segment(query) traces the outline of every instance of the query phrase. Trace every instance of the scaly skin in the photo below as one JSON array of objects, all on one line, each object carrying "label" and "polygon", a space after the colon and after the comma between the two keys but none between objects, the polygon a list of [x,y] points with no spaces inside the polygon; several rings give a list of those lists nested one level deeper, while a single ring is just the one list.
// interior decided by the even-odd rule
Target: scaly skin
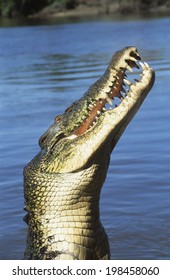
[{"label": "scaly skin", "polygon": [[[77,259],[81,260],[96,259],[110,259],[110,254],[109,245],[107,236],[100,222],[99,203],[101,189],[106,176],[111,152],[115,146],[126,127],[140,107],[151,88],[154,82],[154,71],[145,63],[140,63],[142,70],[141,79],[132,83],[125,79],[127,70],[132,71],[132,67],[139,68],[139,64],[136,63],[140,58],[135,47],[128,47],[114,54],[105,74],[94,84],[89,89],[80,100],[74,103],[60,116],[56,117],[55,122],[41,138],[39,142],[41,150],[38,154],[24,169],[24,179],[25,209],[28,213],[25,217],[25,220],[28,224],[28,230],[27,245],[25,253],[25,259]],[[106,110],[105,106],[117,98],[122,101],[117,107]],[[129,87],[128,93],[123,87],[126,83]]]}]

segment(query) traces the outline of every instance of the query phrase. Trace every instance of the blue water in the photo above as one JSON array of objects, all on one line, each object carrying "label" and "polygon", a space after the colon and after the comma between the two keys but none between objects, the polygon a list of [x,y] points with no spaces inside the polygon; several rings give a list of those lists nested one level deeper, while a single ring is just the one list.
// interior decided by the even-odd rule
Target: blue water
[{"label": "blue water", "polygon": [[0,259],[22,259],[26,238],[26,226],[22,219],[24,215],[23,208],[23,168],[39,150],[37,142],[40,136],[45,132],[56,116],[60,113],[75,100],[81,97],[91,84],[103,73],[108,62],[115,51],[129,45],[136,45],[143,59],[148,62],[156,71],[156,81],[154,87],[141,108],[122,136],[112,155],[108,175],[102,191],[101,202],[101,218],[109,237],[112,257],[114,259],[170,259],[170,110],[170,18],[163,19],[127,20],[106,20],[60,24],[4,27],[0,27],[0,186]]}]

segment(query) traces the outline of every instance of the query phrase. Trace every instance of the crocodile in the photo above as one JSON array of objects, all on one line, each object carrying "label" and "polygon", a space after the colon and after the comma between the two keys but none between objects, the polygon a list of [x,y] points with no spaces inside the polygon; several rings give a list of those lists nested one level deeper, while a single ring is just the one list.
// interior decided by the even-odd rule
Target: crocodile
[{"label": "crocodile", "polygon": [[[49,128],[39,139],[40,151],[24,169],[24,186],[25,208],[27,212],[24,219],[28,226],[26,247],[24,255],[24,259],[50,260],[48,259],[65,260],[105,260],[110,259],[110,251],[108,238],[100,219],[100,210],[99,205],[101,189],[106,177],[111,153],[125,129],[138,110],[154,83],[155,77],[155,72],[146,62],[142,62],[136,47],[130,46],[116,52],[113,56],[105,72],[87,91],[79,100],[74,102],[63,114],[56,117],[53,124]],[[136,68],[135,73],[142,76],[138,79],[131,75],[132,78],[126,78]]]}]

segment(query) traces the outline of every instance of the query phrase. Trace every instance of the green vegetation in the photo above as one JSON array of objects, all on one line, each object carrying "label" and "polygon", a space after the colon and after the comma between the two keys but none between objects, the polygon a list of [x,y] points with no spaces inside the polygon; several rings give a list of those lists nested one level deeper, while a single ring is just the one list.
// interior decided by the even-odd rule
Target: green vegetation
[{"label": "green vegetation", "polygon": [[169,7],[170,9],[170,0],[100,0],[96,1],[96,0],[91,1],[87,0],[0,0],[0,16],[4,17],[25,16],[31,15],[36,13],[46,7],[51,6],[57,11],[61,11],[75,8],[79,5],[96,6],[100,6],[104,7],[103,12],[109,12],[111,5],[117,5],[118,11],[123,13],[134,12],[138,12],[149,10],[161,6],[165,6],[165,10]]},{"label": "green vegetation", "polygon": [[47,5],[52,1],[44,0],[5,0],[1,0],[0,5],[0,12],[1,16],[7,17],[11,17],[19,15],[27,16],[28,15],[36,12],[43,8],[43,7]]},{"label": "green vegetation", "polygon": [[19,15],[27,16],[31,14],[33,14],[39,11],[45,7],[49,5],[55,5],[55,8],[61,8],[69,9],[73,8],[77,5],[77,1],[71,0],[0,0],[0,16],[7,17],[11,17]]}]

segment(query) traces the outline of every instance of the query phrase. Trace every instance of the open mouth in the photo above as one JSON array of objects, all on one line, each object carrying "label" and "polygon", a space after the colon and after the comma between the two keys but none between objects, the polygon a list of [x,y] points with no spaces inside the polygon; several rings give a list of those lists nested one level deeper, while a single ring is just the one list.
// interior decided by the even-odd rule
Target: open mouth
[{"label": "open mouth", "polygon": [[[46,171],[63,173],[68,172],[75,172],[75,170],[80,170],[89,163],[95,153],[108,138],[109,142],[109,147],[111,151],[121,136],[123,132],[140,107],[145,98],[154,84],[155,74],[148,64],[144,62],[140,62],[140,58],[135,47],[126,47],[123,50],[116,52],[111,61],[103,76],[94,83],[80,99],[76,101],[69,107],[65,111],[62,115],[57,116],[54,122],[46,132],[40,137],[39,144],[42,151],[39,155],[41,162],[41,171],[45,169]],[[133,68],[137,69],[130,77],[128,72],[133,72]],[[45,159],[48,167],[43,164]],[[81,155],[77,161],[77,154]],[[139,79],[136,75],[140,74]]]},{"label": "open mouth", "polygon": [[[48,143],[48,149],[51,153],[57,143],[63,139],[72,140],[88,132],[93,132],[96,126],[102,124],[103,117],[110,118],[113,114],[115,120],[116,118],[119,123],[122,117],[126,122],[126,118],[132,118],[135,113],[142,103],[150,89],[151,89],[154,82],[154,72],[146,62],[141,63],[141,59],[135,47],[129,47],[117,52],[113,57],[108,67],[103,76],[92,85],[82,98],[76,101],[69,107],[65,111],[63,115],[57,116],[53,124],[46,133],[42,135],[39,141],[39,144],[42,149],[46,148]],[[138,69],[128,77],[127,77],[134,69]],[[134,111],[130,109],[134,107]],[[127,113],[131,110],[131,114]]]},{"label": "open mouth", "polygon": [[[147,75],[150,68],[148,64],[144,62],[144,63],[140,62],[141,59],[137,52],[137,50],[135,51],[131,51],[129,55],[127,55],[127,59],[123,59],[122,64],[120,61],[119,69],[109,69],[109,77],[104,88],[104,98],[100,98],[92,102],[88,107],[89,111],[87,116],[84,120],[79,127],[74,130],[74,136],[78,136],[84,133],[89,129],[95,125],[98,119],[104,113],[108,110],[113,110],[121,104],[123,100],[127,99],[128,102],[129,97],[128,95],[131,90],[135,91],[135,88],[138,88],[142,82],[143,79],[147,78]],[[127,71],[133,72],[133,68],[141,69],[142,71],[140,75],[140,79],[136,79],[132,82],[127,79]]]}]

